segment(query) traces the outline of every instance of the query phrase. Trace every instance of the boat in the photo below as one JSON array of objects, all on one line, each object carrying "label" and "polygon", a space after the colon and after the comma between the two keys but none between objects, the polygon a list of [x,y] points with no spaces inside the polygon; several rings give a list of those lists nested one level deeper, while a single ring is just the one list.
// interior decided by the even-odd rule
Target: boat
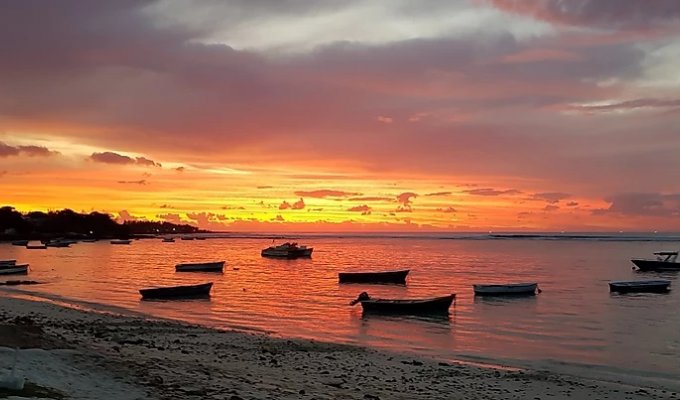
[{"label": "boat", "polygon": [[193,240],[196,238],[189,236],[183,236],[182,235],[181,240]]},{"label": "boat", "polygon": [[519,295],[534,295],[538,292],[541,293],[537,283],[514,283],[512,284],[477,284],[473,285],[474,293],[477,296],[496,296]]},{"label": "boat", "polygon": [[26,274],[28,271],[29,264],[3,264],[5,265],[0,265],[0,275],[21,274]]},{"label": "boat", "polygon": [[278,258],[294,259],[296,258],[311,257],[313,249],[306,246],[298,246],[296,242],[291,243],[288,242],[281,245],[275,246],[271,246],[261,251],[261,257]]},{"label": "boat", "polygon": [[350,303],[351,306],[360,303],[365,313],[388,314],[424,315],[431,314],[442,314],[447,313],[456,296],[454,293],[446,296],[417,299],[372,299],[367,292],[362,292],[357,298]]},{"label": "boat", "polygon": [[171,242],[175,242],[175,239],[173,238],[164,238],[163,237],[162,242],[170,243]]},{"label": "boat", "polygon": [[85,238],[87,239],[83,239],[80,241],[87,243],[93,243],[98,241],[98,239],[94,238]]},{"label": "boat", "polygon": [[171,299],[190,298],[205,297],[209,296],[213,283],[211,282],[202,284],[181,286],[161,287],[142,289],[139,291],[143,299]]},{"label": "boat", "polygon": [[198,240],[206,240],[206,238],[204,237],[196,237],[193,239]]},{"label": "boat", "polygon": [[54,240],[46,243],[45,244],[46,247],[58,247],[56,248],[70,247],[71,243],[70,241]]},{"label": "boat", "polygon": [[15,246],[25,246],[27,245],[29,241],[27,240],[16,240],[11,242],[11,244]]},{"label": "boat", "polygon": [[641,271],[680,271],[680,262],[678,262],[678,251],[659,251],[654,253],[653,253],[657,258],[653,260],[649,259],[632,259],[631,262]]},{"label": "boat", "polygon": [[615,281],[609,282],[610,292],[627,293],[638,293],[642,292],[651,293],[664,293],[670,290],[671,281],[667,280],[640,280],[636,281]]},{"label": "boat", "polygon": [[30,243],[25,246],[27,250],[28,249],[47,249],[47,245],[45,244],[39,243],[41,244],[30,244]]},{"label": "boat", "polygon": [[132,241],[133,240],[127,239],[115,239],[110,241],[110,244],[117,245],[129,245]]},{"label": "boat", "polygon": [[339,283],[384,283],[405,284],[407,275],[411,271],[407,270],[399,270],[397,271],[369,272],[342,272],[338,274],[339,279]]},{"label": "boat", "polygon": [[216,262],[190,263],[181,263],[176,265],[175,268],[177,272],[222,272],[224,267],[225,261],[218,261]]}]

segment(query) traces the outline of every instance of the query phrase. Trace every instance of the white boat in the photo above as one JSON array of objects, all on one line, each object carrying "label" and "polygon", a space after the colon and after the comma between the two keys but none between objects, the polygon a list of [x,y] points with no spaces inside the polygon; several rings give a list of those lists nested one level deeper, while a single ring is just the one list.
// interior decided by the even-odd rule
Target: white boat
[{"label": "white boat", "polygon": [[32,244],[29,242],[30,243],[25,246],[27,250],[28,249],[34,249],[32,250],[39,249],[47,249],[47,245],[43,244],[44,243]]},{"label": "white boat", "polygon": [[175,266],[177,272],[222,272],[224,267],[225,261],[219,261],[215,262],[191,263],[180,263]]},{"label": "white boat", "polygon": [[293,242],[294,243],[285,243],[281,245],[275,246],[271,246],[261,251],[261,256],[265,257],[276,258],[283,258],[292,259],[304,257],[311,257],[314,248],[309,248],[306,246],[298,246],[298,244]]},{"label": "white boat", "polygon": [[15,264],[13,265],[0,265],[0,275],[21,274],[26,274],[28,271],[29,264]]},{"label": "white boat", "polygon": [[11,266],[16,265],[16,260],[14,259],[8,259],[4,260],[0,260],[0,267],[7,266]]},{"label": "white boat", "polygon": [[119,245],[129,245],[132,241],[133,240],[127,239],[116,239],[110,241],[110,244]]},{"label": "white boat", "polygon": [[484,296],[520,295],[533,295],[540,290],[537,283],[513,283],[511,284],[477,284],[473,285],[475,295]]}]

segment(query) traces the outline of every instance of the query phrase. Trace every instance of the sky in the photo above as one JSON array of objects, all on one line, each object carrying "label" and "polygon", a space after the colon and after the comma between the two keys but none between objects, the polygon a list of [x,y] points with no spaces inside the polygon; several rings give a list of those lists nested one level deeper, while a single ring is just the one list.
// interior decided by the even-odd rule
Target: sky
[{"label": "sky", "polygon": [[41,1],[37,0],[0,0],[0,202],[22,211],[67,209],[107,212],[122,221],[142,219],[189,223],[208,229],[227,231],[679,231],[680,219],[680,0],[350,0],[346,1],[256,0]]}]

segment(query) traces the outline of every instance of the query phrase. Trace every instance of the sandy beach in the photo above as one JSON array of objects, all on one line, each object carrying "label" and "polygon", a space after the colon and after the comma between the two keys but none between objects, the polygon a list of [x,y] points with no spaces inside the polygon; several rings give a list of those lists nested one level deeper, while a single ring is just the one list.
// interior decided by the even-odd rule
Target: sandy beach
[{"label": "sandy beach", "polygon": [[275,338],[265,334],[215,330],[204,327],[134,315],[124,315],[78,310],[50,303],[0,296],[0,366],[4,375],[8,373],[14,355],[12,348],[20,347],[18,371],[47,395],[0,393],[0,397],[18,398],[129,399],[475,399],[628,399],[677,398],[677,394],[666,390],[572,377],[539,371],[485,368],[401,355],[353,346]]}]

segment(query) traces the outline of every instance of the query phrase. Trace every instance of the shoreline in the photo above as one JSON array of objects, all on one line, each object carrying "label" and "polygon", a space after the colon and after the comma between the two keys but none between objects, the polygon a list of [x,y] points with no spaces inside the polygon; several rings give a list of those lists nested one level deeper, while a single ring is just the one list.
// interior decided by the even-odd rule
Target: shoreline
[{"label": "shoreline", "polygon": [[[453,363],[351,345],[329,343],[300,339],[287,339],[261,333],[216,329],[142,315],[123,315],[74,309],[46,302],[9,297],[4,290],[0,295],[0,320],[4,326],[34,326],[42,332],[41,345],[53,360],[46,363],[30,364],[48,369],[52,374],[67,376],[69,368],[82,376],[94,373],[99,386],[109,391],[118,386],[134,396],[120,398],[150,398],[263,399],[268,398],[313,399],[363,399],[542,398],[547,395],[554,399],[579,398],[677,398],[678,394],[659,387],[653,388],[579,377],[540,370],[501,370],[461,363]],[[74,398],[98,398],[89,380],[67,386]],[[59,390],[49,372],[27,375],[29,381]],[[19,368],[23,366],[34,350],[21,350]],[[0,338],[0,347],[13,347],[8,335]],[[7,365],[10,352],[2,350],[0,357],[3,368]],[[101,396],[115,399],[103,390]]]}]

